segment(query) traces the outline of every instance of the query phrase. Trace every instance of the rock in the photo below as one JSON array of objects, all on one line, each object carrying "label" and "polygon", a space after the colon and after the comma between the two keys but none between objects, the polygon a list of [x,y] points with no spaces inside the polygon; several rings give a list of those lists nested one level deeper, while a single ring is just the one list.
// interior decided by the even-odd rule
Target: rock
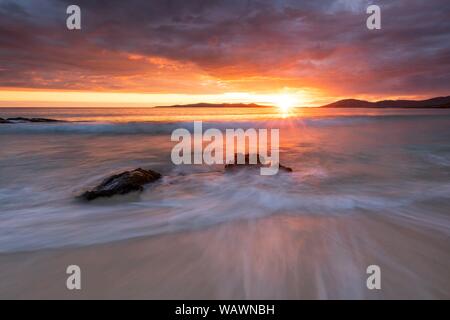
[{"label": "rock", "polygon": [[143,185],[156,181],[161,178],[161,174],[151,170],[146,170],[139,168],[132,171],[127,171],[110,177],[106,179],[99,185],[90,191],[83,193],[80,197],[86,200],[90,201],[100,197],[111,197],[115,195],[121,195],[136,191],[143,191]]},{"label": "rock", "polygon": [[31,122],[51,122],[49,123],[54,122],[66,122],[62,120],[51,119],[43,118],[32,118],[28,120]]},{"label": "rock", "polygon": [[11,123],[11,122],[5,119],[1,118],[0,119],[0,123]]},{"label": "rock", "polygon": [[[255,164],[251,164],[250,161],[250,156],[249,154],[245,154],[245,163],[243,164],[238,164],[237,161],[238,154],[236,152],[234,155],[234,162],[225,165],[225,170],[228,171],[232,171],[237,169],[248,168],[259,168],[267,166],[265,161],[263,157],[258,154],[257,155],[257,163]],[[279,164],[279,171],[292,172],[292,168]]]},{"label": "rock", "polygon": [[43,123],[61,122],[65,122],[61,120],[50,119],[44,118],[31,118],[19,117],[15,117],[13,118],[9,118],[6,120],[10,122],[8,123],[21,122],[25,122],[40,123],[45,122]]}]

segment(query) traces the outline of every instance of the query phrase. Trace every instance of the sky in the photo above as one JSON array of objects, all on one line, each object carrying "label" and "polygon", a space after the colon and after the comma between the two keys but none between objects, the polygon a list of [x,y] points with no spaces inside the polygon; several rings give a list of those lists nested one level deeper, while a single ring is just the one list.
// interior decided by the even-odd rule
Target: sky
[{"label": "sky", "polygon": [[[450,94],[450,1],[446,0],[271,0],[115,0],[103,1],[81,0],[0,0],[0,107],[23,106],[68,106],[133,105],[146,106],[202,102],[240,102],[273,103],[281,96],[293,98],[298,106],[315,106],[344,98],[359,98],[373,100],[392,98],[419,99]],[[381,7],[381,30],[369,30],[366,26],[366,9],[371,3]],[[66,26],[66,8],[75,3],[81,8],[81,30],[68,30]]]}]

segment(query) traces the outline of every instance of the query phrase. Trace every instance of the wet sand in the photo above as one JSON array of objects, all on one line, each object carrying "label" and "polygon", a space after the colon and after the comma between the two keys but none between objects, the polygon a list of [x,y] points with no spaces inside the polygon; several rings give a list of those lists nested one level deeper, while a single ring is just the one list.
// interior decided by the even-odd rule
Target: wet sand
[{"label": "wet sand", "polygon": [[[337,217],[328,217],[320,215],[292,216],[281,213],[280,215],[252,220],[230,222],[203,229],[78,248],[67,248],[0,255],[0,299],[79,299],[89,298],[102,299],[348,299],[450,299],[450,253],[448,249],[449,239],[447,235],[405,219],[364,213]],[[82,291],[66,290],[66,267],[72,264],[80,265],[82,272]],[[382,290],[368,290],[366,286],[366,267],[372,264],[381,266]]]}]

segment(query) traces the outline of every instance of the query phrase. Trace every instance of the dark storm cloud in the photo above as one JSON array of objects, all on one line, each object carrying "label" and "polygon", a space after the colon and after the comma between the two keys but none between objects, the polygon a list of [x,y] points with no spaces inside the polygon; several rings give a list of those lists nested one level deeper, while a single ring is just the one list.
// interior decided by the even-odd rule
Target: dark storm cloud
[{"label": "dark storm cloud", "polygon": [[[151,91],[190,91],[189,85],[184,85],[182,79],[189,81],[188,75],[178,75],[176,70],[162,70],[157,60],[129,59],[130,55],[141,57],[158,57],[189,68],[217,80],[231,83],[232,89],[250,89],[272,86],[299,88],[307,86],[329,89],[341,94],[446,94],[450,80],[450,3],[444,0],[372,1],[345,0],[303,1],[168,0],[160,1],[117,0],[103,1],[81,0],[75,1],[82,8],[82,32],[72,32],[65,29],[66,7],[75,2],[51,0],[25,1],[0,1],[0,86],[15,87],[86,89],[94,87],[104,89],[136,88]],[[382,30],[370,32],[365,26],[366,15],[365,9],[371,2],[382,7]]]}]

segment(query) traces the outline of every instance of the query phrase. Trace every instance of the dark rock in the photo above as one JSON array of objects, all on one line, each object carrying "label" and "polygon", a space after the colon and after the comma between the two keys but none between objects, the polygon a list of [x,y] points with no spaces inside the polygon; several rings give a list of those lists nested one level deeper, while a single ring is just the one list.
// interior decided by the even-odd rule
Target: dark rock
[{"label": "dark rock", "polygon": [[[251,164],[250,161],[250,156],[249,154],[245,154],[245,163],[243,164],[238,164],[238,155],[236,152],[234,155],[234,162],[225,165],[225,170],[228,171],[232,171],[237,169],[248,168],[258,168],[265,167],[267,166],[266,162],[263,157],[258,154],[256,155],[257,157],[257,163],[255,164]],[[284,166],[280,162],[279,167],[279,171],[292,172],[292,168]]]},{"label": "dark rock", "polygon": [[31,117],[30,122],[65,122],[61,120],[52,119],[40,118],[32,118]]},{"label": "dark rock", "polygon": [[93,189],[82,194],[81,197],[89,201],[101,197],[111,197],[115,195],[121,195],[136,191],[143,191],[143,185],[156,181],[161,178],[161,174],[151,170],[146,170],[139,168],[132,171],[127,171],[110,177],[106,179],[99,185]]},{"label": "dark rock", "polygon": [[11,123],[11,122],[5,119],[1,118],[0,119],[0,123]]},{"label": "dark rock", "polygon": [[10,122],[8,123],[15,122],[25,122],[40,123],[44,123],[61,122],[65,122],[61,120],[50,119],[42,118],[31,118],[19,117],[15,117],[13,118],[9,118],[6,120]]}]

